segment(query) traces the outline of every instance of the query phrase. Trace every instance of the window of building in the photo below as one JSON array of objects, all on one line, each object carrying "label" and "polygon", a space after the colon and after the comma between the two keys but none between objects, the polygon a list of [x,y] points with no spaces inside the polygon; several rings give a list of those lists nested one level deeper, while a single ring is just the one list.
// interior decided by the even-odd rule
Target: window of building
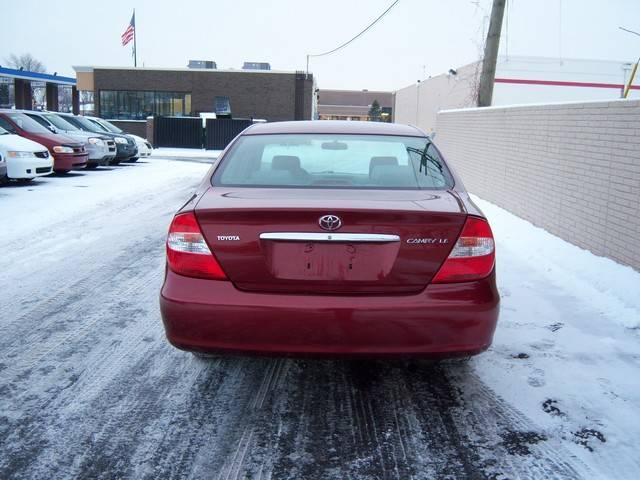
[{"label": "window of building", "polygon": [[0,77],[0,108],[15,108],[15,95],[14,78]]},{"label": "window of building", "polygon": [[231,115],[230,100],[228,96],[215,96],[215,111],[216,115]]},{"label": "window of building", "polygon": [[72,113],[73,109],[72,100],[72,87],[69,85],[58,85],[58,111],[66,113]]},{"label": "window of building", "polygon": [[82,115],[93,116],[95,115],[94,91],[83,90],[85,91],[79,91],[79,110]]},{"label": "window of building", "polygon": [[38,110],[42,111],[47,109],[46,96],[46,82],[38,82],[32,81],[31,84],[32,106],[32,110]]},{"label": "window of building", "polygon": [[104,118],[130,120],[142,120],[151,115],[164,116],[183,116],[191,114],[191,94],[179,92],[137,91],[126,91],[100,90],[100,116]]}]

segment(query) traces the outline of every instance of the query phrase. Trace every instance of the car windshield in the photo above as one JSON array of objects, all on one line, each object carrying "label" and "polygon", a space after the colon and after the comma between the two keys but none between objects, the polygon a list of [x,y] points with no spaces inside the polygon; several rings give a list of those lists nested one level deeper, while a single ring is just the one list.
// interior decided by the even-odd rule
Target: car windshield
[{"label": "car windshield", "polygon": [[43,116],[52,124],[56,127],[62,130],[69,131],[80,131],[77,127],[68,122],[62,118],[54,114],[47,114]]},{"label": "car windshield", "polygon": [[7,116],[20,128],[30,133],[34,133],[38,134],[45,133],[49,134],[52,133],[51,131],[34,120],[25,114],[21,113],[9,113]]},{"label": "car windshield", "polygon": [[80,116],[65,116],[64,119],[77,127],[82,130],[92,132],[101,131],[95,124],[84,118]]},{"label": "car windshield", "polygon": [[447,189],[453,187],[453,179],[437,150],[427,137],[414,137],[369,135],[313,134],[279,134],[275,135],[247,135],[240,137],[224,158],[212,181],[214,185],[227,186],[268,187],[389,189]]},{"label": "car windshield", "polygon": [[115,133],[124,133],[124,131],[107,121],[102,119],[100,120],[96,120],[96,122],[109,131]]},{"label": "car windshield", "polygon": [[95,125],[98,129],[98,130],[110,133],[112,133],[110,130],[106,128],[106,126],[99,122],[93,119],[88,119],[89,121]]}]

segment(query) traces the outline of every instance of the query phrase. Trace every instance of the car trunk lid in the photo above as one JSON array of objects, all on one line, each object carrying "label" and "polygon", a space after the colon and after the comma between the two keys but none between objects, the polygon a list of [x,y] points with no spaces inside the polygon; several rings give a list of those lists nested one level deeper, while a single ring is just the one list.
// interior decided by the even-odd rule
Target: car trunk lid
[{"label": "car trunk lid", "polygon": [[[237,288],[250,291],[319,294],[404,294],[422,291],[436,273],[455,243],[467,215],[456,196],[446,191],[404,190],[386,190],[231,188],[209,188],[197,204],[196,215],[204,236],[228,277]],[[318,222],[325,214],[340,218],[341,226],[334,231],[326,231]]]}]

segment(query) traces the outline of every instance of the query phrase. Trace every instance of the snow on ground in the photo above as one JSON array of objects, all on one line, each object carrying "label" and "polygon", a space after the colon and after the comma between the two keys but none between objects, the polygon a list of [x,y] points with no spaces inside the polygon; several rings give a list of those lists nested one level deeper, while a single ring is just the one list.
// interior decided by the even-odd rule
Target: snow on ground
[{"label": "snow on ground", "polygon": [[640,274],[571,245],[487,202],[476,200],[491,221],[497,241],[498,281],[502,299],[501,315],[493,347],[464,366],[381,361],[327,361],[250,358],[228,358],[205,362],[168,346],[160,323],[157,298],[164,270],[164,240],[171,217],[196,187],[211,165],[151,158],[137,164],[37,179],[31,184],[0,187],[3,248],[0,264],[0,478],[240,478],[307,479],[562,478],[635,479],[640,468],[637,444],[640,433],[640,337]]},{"label": "snow on ground", "polygon": [[606,258],[599,257],[568,243],[490,203],[475,199],[491,223],[497,242],[497,272],[502,301],[500,321],[491,350],[475,360],[475,370],[481,379],[506,400],[546,429],[549,436],[561,438],[576,456],[596,469],[599,478],[633,478],[640,470],[640,456],[634,450],[640,434],[640,273]]},{"label": "snow on ground", "polygon": [[[12,183],[0,188],[0,218],[4,219],[11,218],[10,234],[23,235],[86,212],[107,212],[127,198],[132,202],[141,201],[136,199],[155,192],[160,188],[168,188],[192,178],[193,174],[203,176],[208,167],[190,162],[179,163],[158,159],[140,160],[135,163],[109,167],[102,167],[92,171],[74,171],[64,176],[52,176],[40,177],[27,184]],[[178,205],[172,205],[177,209]]]}]

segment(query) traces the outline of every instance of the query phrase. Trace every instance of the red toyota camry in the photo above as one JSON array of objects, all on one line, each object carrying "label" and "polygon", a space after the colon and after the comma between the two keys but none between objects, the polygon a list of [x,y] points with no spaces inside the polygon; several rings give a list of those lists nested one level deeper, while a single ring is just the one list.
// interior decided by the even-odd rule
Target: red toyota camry
[{"label": "red toyota camry", "polygon": [[168,232],[166,277],[159,297],[167,338],[176,347],[198,353],[237,353],[290,355],[443,357],[468,356],[484,351],[491,343],[499,312],[499,296],[496,288],[494,242],[489,224],[428,136],[414,127],[392,124],[361,122],[313,121],[257,124],[248,128],[230,144],[187,204],[175,215]]}]

